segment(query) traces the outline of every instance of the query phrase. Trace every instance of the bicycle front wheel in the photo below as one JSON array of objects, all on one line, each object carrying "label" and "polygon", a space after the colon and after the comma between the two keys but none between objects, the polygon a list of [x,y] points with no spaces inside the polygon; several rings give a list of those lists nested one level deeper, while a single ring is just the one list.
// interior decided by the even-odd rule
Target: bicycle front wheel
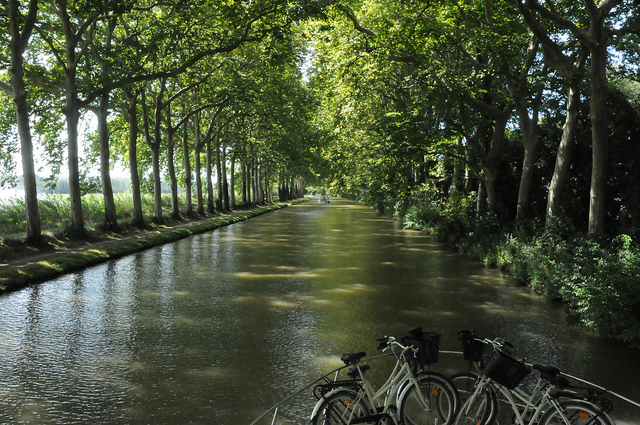
[{"label": "bicycle front wheel", "polygon": [[407,425],[432,425],[436,424],[445,425],[451,424],[455,413],[457,398],[453,391],[447,383],[432,376],[423,376],[418,379],[417,385],[412,385],[406,389],[401,397],[399,411],[401,422]]},{"label": "bicycle front wheel", "polygon": [[560,404],[561,410],[552,409],[546,415],[541,418],[540,425],[612,425],[613,422],[606,413],[593,404],[576,400],[574,401],[564,402]]},{"label": "bicycle front wheel", "polygon": [[350,425],[354,419],[369,415],[367,407],[363,401],[359,397],[359,393],[354,391],[346,390],[338,390],[327,397],[312,420],[312,425]]}]

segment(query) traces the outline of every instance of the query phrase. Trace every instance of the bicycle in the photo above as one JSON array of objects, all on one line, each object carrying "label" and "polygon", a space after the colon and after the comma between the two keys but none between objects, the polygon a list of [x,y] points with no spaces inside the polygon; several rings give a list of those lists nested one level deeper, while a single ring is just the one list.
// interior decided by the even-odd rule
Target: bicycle
[{"label": "bicycle", "polygon": [[378,349],[391,351],[396,360],[394,368],[384,384],[377,391],[364,374],[371,366],[361,364],[366,353],[362,352],[342,354],[341,359],[350,368],[347,372],[351,380],[338,380],[317,386],[314,392],[319,398],[311,416],[311,421],[314,425],[345,424],[374,424],[378,425],[397,424],[412,425],[431,424],[449,425],[453,419],[458,405],[457,391],[445,376],[432,372],[421,370],[421,365],[437,360],[437,344],[428,345],[431,340],[437,340],[438,334],[424,333],[420,329],[416,329],[403,339],[405,346],[389,335],[379,340]]},{"label": "bicycle", "polygon": [[[454,425],[472,424],[477,425],[488,425],[494,423],[498,414],[500,400],[510,406],[513,412],[512,423],[519,425],[610,425],[614,423],[607,413],[611,407],[611,402],[603,397],[562,390],[569,386],[569,381],[560,375],[558,368],[535,364],[530,366],[513,358],[504,349],[510,345],[501,339],[492,340],[480,339],[483,343],[492,345],[494,350],[477,382],[474,390],[463,404],[454,421]],[[533,390],[529,393],[516,387],[532,370],[538,371],[539,375]]]}]

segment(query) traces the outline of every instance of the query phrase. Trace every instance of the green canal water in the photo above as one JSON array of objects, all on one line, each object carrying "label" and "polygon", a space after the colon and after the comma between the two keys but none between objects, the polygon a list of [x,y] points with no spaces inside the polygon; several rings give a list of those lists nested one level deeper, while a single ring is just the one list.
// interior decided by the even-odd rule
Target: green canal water
[{"label": "green canal water", "polygon": [[[515,345],[518,355],[530,361],[549,364],[635,400],[640,400],[640,353],[575,325],[562,306],[552,304],[503,277],[500,272],[450,251],[419,232],[402,230],[398,224],[367,208],[337,199],[326,205],[312,201],[264,215],[208,233],[165,245],[0,297],[0,424],[248,424],[275,403],[339,365],[340,353],[361,350],[376,356],[376,339],[386,334],[399,337],[418,326],[441,333],[441,350],[461,350],[455,334],[461,329],[474,329],[487,336],[505,336]],[[278,423],[305,424],[315,401],[309,389],[279,407]],[[640,409],[613,397],[617,424],[640,424]],[[465,368],[458,355],[443,354],[434,369],[449,374]],[[383,371],[387,365],[373,363],[373,370]]]}]

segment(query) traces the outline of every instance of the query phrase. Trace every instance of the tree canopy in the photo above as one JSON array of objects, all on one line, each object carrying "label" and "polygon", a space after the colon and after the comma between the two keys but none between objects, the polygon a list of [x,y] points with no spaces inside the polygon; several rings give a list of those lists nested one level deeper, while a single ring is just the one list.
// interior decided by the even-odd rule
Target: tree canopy
[{"label": "tree canopy", "polygon": [[[155,221],[163,222],[161,183],[170,183],[173,218],[233,208],[240,203],[270,202],[275,186],[280,199],[301,195],[305,184],[324,185],[336,194],[356,197],[382,210],[391,210],[429,192],[443,203],[464,200],[478,215],[493,214],[505,223],[544,223],[547,229],[560,219],[595,235],[634,233],[639,226],[633,184],[636,178],[638,97],[638,3],[630,0],[528,1],[467,0],[395,1],[365,0],[140,1],[136,0],[9,0],[0,7],[0,20],[5,28],[0,39],[0,113],[2,184],[12,184],[18,151],[25,185],[26,238],[36,242],[41,239],[37,200],[35,164],[68,169],[71,211],[69,233],[84,235],[81,180],[90,170],[100,169],[106,228],[119,229],[109,174],[116,162],[130,169],[136,225],[145,225],[139,199],[146,190],[155,194]],[[96,133],[84,138],[78,127],[95,115]],[[177,199],[181,187],[188,195],[184,207]]]}]

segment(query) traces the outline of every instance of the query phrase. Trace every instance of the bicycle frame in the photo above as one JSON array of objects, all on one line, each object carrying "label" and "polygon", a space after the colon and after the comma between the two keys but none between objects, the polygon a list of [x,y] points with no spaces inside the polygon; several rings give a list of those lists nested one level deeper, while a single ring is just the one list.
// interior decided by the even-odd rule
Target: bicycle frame
[{"label": "bicycle frame", "polygon": [[[496,383],[486,376],[482,376],[474,392],[471,397],[475,398],[481,395],[483,391],[490,391],[502,397],[500,401],[505,402],[510,406],[514,417],[514,424],[521,425],[533,425],[538,423],[538,421],[548,409],[555,409],[559,414],[566,425],[571,425],[570,419],[566,416],[561,404],[557,399],[551,396],[555,388],[550,385],[545,388],[543,379],[539,378],[534,388],[530,394],[520,389],[516,389],[512,390]],[[591,403],[596,409],[601,410],[596,406]]]},{"label": "bicycle frame", "polygon": [[[371,405],[375,407],[383,406],[385,413],[391,405],[391,401],[395,400],[397,409],[398,407],[399,397],[406,387],[417,384],[417,380],[414,375],[409,363],[400,357],[404,354],[396,355],[396,362],[393,370],[384,384],[376,391],[364,374],[360,370],[360,375],[362,379],[362,387]],[[384,402],[380,401],[384,396]]]},{"label": "bicycle frame", "polygon": [[[364,418],[358,418],[356,422],[375,418],[390,417],[395,423],[399,422],[397,415],[401,406],[402,396],[410,387],[419,385],[419,377],[415,376],[410,364],[405,357],[412,347],[404,347],[393,340],[389,345],[396,359],[394,367],[386,381],[376,390],[365,375],[365,371],[361,367],[359,360],[352,365],[358,370],[358,374],[361,380],[360,384],[349,386],[338,386],[325,394],[316,404],[310,418],[314,418],[320,409],[323,401],[338,392],[348,389],[357,394],[356,402],[360,402],[370,411],[370,415]],[[428,407],[423,399],[419,402],[424,404],[424,408]],[[397,352],[394,348],[402,348],[401,352]]]}]

